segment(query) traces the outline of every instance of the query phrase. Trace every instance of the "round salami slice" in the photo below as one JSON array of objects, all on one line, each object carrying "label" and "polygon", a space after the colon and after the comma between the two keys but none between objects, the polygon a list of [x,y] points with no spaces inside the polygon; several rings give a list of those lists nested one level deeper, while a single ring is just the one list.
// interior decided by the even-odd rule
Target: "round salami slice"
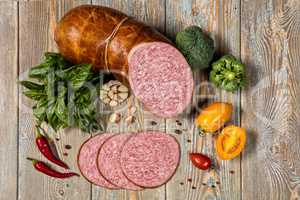
[{"label": "round salami slice", "polygon": [[128,140],[123,147],[120,159],[121,165],[123,172],[127,178],[136,184],[142,187],[156,187],[161,185],[167,182],[171,178],[175,171],[179,163],[180,155],[180,149],[178,144],[175,138],[165,133],[154,131],[149,132],[144,132],[140,133],[133,137]]},{"label": "round salami slice", "polygon": [[174,47],[168,43],[160,42],[152,42],[148,43],[143,43],[136,46],[130,51],[128,58],[129,69],[128,73],[129,83],[134,94],[150,112],[158,116],[166,118],[175,116],[181,113],[190,103],[193,91],[194,84],[192,72],[183,55]]},{"label": "round salami slice", "polygon": [[120,156],[121,150],[124,144],[133,134],[127,133],[122,134],[116,135],[107,140],[102,146],[99,152],[98,157],[98,162],[97,160],[99,172],[110,182],[119,187],[124,189],[135,190],[141,190],[142,188],[136,185],[126,178],[123,173],[120,164]]},{"label": "round salami slice", "polygon": [[93,137],[87,140],[81,147],[79,151],[78,158],[78,166],[81,173],[88,181],[96,185],[111,189],[118,189],[118,187],[117,186],[112,184],[105,179],[99,172],[97,166],[97,157],[99,149],[105,141],[114,135],[115,134],[111,134],[107,133],[105,134],[100,134]]}]

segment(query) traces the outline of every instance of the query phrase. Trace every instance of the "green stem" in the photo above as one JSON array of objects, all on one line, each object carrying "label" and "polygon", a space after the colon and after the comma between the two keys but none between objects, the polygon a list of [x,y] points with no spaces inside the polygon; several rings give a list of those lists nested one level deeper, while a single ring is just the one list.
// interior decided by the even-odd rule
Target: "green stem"
[{"label": "green stem", "polygon": [[34,166],[38,161],[37,160],[29,157],[27,157],[27,160],[31,161],[33,164]]}]

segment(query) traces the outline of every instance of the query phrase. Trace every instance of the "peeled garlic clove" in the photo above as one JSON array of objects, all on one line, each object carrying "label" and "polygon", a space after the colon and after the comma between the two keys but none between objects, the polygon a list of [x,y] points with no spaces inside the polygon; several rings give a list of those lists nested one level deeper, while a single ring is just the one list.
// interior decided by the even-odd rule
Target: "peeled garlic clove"
[{"label": "peeled garlic clove", "polygon": [[[103,101],[105,98],[105,103],[110,105],[111,106],[115,106],[120,105],[123,101],[127,99],[129,95],[128,92],[128,88],[120,82],[115,80],[112,80],[105,84],[104,84],[100,90],[100,99]],[[108,99],[110,100],[107,100]]]},{"label": "peeled garlic clove", "polygon": [[120,85],[118,89],[119,92],[128,93],[128,88],[126,86],[122,85]]},{"label": "peeled garlic clove", "polygon": [[102,99],[103,103],[108,104],[109,104],[111,100],[108,98],[106,97]]},{"label": "peeled garlic clove", "polygon": [[100,99],[102,100],[107,97],[107,91],[103,90],[100,90]]},{"label": "peeled garlic clove", "polygon": [[113,85],[118,85],[122,84],[122,83],[116,80],[110,80],[112,81],[108,81],[110,82],[108,83],[110,87],[115,86]]},{"label": "peeled garlic clove", "polygon": [[116,101],[118,101],[118,95],[116,94],[114,94],[112,99]]},{"label": "peeled garlic clove", "polygon": [[125,120],[125,121],[127,124],[131,124],[135,121],[135,117],[130,115],[131,116],[128,116]]},{"label": "peeled garlic clove", "polygon": [[135,114],[136,110],[136,108],[137,107],[133,106],[131,107],[130,107],[128,111],[130,115],[131,115]]},{"label": "peeled garlic clove", "polygon": [[107,95],[109,95],[107,96],[111,99],[113,99],[114,95],[114,92],[110,90]]},{"label": "peeled garlic clove", "polygon": [[118,92],[118,85],[114,85],[109,89],[114,92]]},{"label": "peeled garlic clove", "polygon": [[128,97],[128,93],[119,93],[118,95],[122,101],[126,100]]},{"label": "peeled garlic clove", "polygon": [[112,107],[114,107],[118,105],[118,102],[114,100],[110,100],[109,105]]},{"label": "peeled garlic clove", "polygon": [[118,113],[114,113],[110,115],[109,121],[112,123],[119,123],[121,119],[121,115]]},{"label": "peeled garlic clove", "polygon": [[105,84],[101,87],[101,90],[105,91],[109,91],[110,89],[109,85]]},{"label": "peeled garlic clove", "polygon": [[110,89],[106,90],[105,88],[101,88],[100,91],[102,93],[107,94],[109,90]]}]

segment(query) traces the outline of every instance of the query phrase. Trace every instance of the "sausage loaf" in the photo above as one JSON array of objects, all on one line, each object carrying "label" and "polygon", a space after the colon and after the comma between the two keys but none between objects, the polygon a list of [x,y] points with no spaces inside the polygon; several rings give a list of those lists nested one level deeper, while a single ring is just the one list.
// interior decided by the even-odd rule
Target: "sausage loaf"
[{"label": "sausage loaf", "polygon": [[121,12],[107,7],[88,5],[84,5],[75,8],[71,10],[62,18],[55,31],[55,38],[60,52],[66,59],[74,63],[89,63],[93,64],[94,69],[99,71],[104,70],[112,72],[123,82],[128,83],[128,79],[134,94],[150,112],[164,118],[173,117],[182,112],[187,106],[190,103],[194,84],[191,69],[181,53],[177,50],[167,38],[153,28],[132,18]]}]

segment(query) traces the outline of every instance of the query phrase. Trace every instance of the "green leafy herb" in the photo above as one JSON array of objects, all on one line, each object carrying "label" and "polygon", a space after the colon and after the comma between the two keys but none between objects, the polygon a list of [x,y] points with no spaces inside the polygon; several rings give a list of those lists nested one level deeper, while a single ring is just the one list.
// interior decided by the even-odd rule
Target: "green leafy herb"
[{"label": "green leafy herb", "polygon": [[99,87],[99,75],[91,72],[92,65],[88,64],[73,65],[67,61],[58,53],[47,52],[42,63],[30,69],[29,73],[29,77],[35,79],[37,82],[27,81],[20,81],[20,84],[24,86],[25,90],[23,94],[35,101],[35,105],[33,107],[33,112],[38,124],[45,122],[49,125],[56,131],[62,128],[71,127],[77,127],[86,132],[90,132],[103,129],[103,126],[97,122],[97,112],[96,112]]},{"label": "green leafy herb", "polygon": [[245,68],[244,65],[233,56],[231,55],[225,55],[220,59],[212,64],[212,69],[210,73],[210,81],[214,83],[217,87],[220,87],[225,90],[233,92],[244,86],[246,82]]},{"label": "green leafy herb", "polygon": [[195,26],[191,26],[176,34],[176,45],[177,47],[185,57],[187,61],[192,68],[193,69],[203,69],[209,67],[209,63],[210,63],[213,57],[214,51],[214,42],[212,38],[211,38],[202,31],[200,27]]}]

